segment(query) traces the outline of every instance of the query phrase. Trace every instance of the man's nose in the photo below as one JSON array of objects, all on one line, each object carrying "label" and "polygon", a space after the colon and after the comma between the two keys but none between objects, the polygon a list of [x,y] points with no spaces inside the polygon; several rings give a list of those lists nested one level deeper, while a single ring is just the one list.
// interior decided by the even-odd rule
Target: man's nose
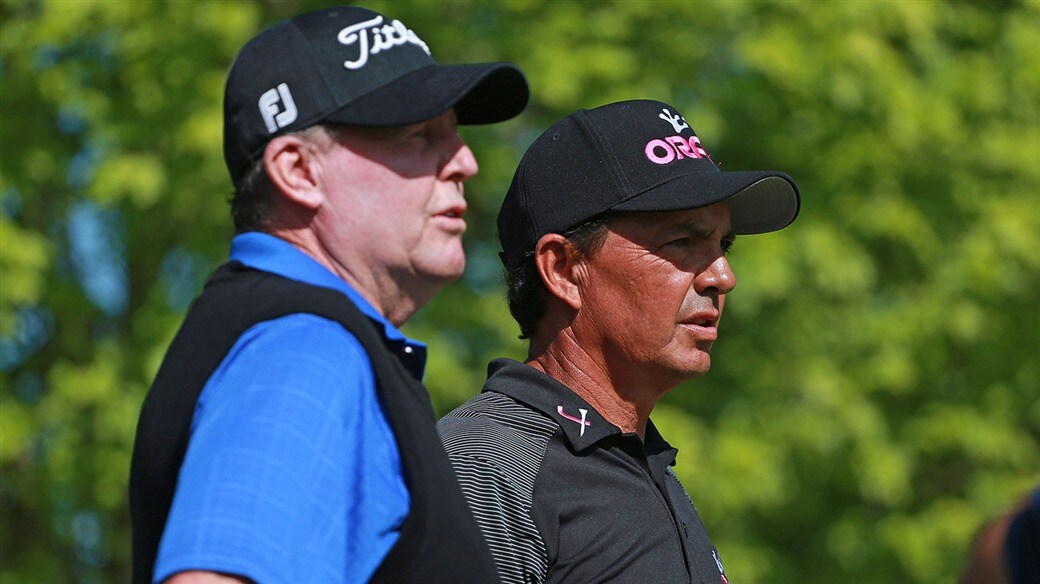
[{"label": "man's nose", "polygon": [[457,142],[453,153],[448,161],[441,170],[441,180],[448,180],[461,183],[475,176],[479,171],[479,166],[472,151],[461,138],[457,136]]},{"label": "man's nose", "polygon": [[736,284],[736,279],[734,274],[728,261],[724,255],[720,255],[698,276],[697,281],[698,292],[704,293],[713,291],[718,295],[726,294],[733,290]]}]

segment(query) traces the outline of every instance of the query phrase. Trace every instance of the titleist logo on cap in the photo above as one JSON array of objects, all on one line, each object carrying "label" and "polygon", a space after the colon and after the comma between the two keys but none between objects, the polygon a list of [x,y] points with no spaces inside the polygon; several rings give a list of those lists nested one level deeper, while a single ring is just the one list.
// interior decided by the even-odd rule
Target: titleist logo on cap
[{"label": "titleist logo on cap", "polygon": [[351,70],[358,70],[367,64],[370,55],[408,43],[416,45],[429,55],[431,53],[426,43],[400,21],[395,19],[389,24],[379,25],[384,22],[384,17],[380,15],[368,20],[345,27],[339,33],[337,37],[340,43],[346,46],[357,44],[359,53],[357,59],[344,61],[344,67]]}]

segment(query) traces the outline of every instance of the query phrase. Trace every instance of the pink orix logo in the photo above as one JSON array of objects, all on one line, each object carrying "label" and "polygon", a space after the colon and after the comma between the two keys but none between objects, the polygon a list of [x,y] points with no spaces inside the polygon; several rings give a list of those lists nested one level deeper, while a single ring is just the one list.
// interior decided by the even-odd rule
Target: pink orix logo
[{"label": "pink orix logo", "polygon": [[677,134],[660,139],[654,139],[649,141],[644,148],[645,155],[653,163],[662,165],[686,158],[697,159],[710,158],[695,134],[687,139],[681,135],[681,130],[690,128],[680,114],[672,114],[666,107],[658,117],[668,123]]},{"label": "pink orix logo", "polygon": [[653,139],[646,144],[644,151],[647,158],[653,163],[662,165],[686,158],[697,159],[706,158],[711,159],[702,146],[698,137],[694,135],[687,139],[679,135],[675,135],[660,139]]}]

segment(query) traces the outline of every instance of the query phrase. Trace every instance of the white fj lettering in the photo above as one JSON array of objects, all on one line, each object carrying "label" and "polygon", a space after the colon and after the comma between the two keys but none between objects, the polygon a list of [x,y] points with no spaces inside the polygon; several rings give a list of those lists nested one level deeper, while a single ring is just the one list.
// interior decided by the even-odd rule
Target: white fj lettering
[{"label": "white fj lettering", "polygon": [[[379,26],[383,21],[383,16],[378,16],[370,20],[354,24],[341,30],[337,37],[340,43],[347,46],[358,44],[358,56],[354,61],[348,60],[344,62],[344,67],[351,70],[356,70],[365,66],[368,61],[370,55],[408,43],[415,44],[424,50],[427,54],[431,54],[427,45],[412,30],[407,28],[403,23],[396,19],[385,25]],[[371,42],[369,32],[372,37]]]},{"label": "white fj lettering", "polygon": [[[298,112],[291,94],[286,83],[280,83],[277,87],[269,90],[260,97],[258,105],[268,131],[272,133],[290,124],[297,119]],[[284,110],[279,109],[279,101],[283,104]]]}]

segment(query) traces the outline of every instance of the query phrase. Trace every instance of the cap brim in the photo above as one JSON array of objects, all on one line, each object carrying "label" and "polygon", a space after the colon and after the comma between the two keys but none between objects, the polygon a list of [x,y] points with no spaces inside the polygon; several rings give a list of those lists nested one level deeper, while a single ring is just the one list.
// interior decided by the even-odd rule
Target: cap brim
[{"label": "cap brim", "polygon": [[456,109],[459,124],[466,125],[488,124],[507,120],[519,114],[528,103],[529,91],[526,80],[520,69],[510,63],[483,63],[456,65],[430,65],[411,72],[355,100],[324,118],[326,122],[372,126],[391,126],[412,124],[429,119],[452,107]]},{"label": "cap brim", "polygon": [[734,172],[705,171],[686,174],[643,192],[610,208],[616,211],[673,211],[704,207],[723,201],[728,201],[733,231],[737,234],[750,234],[765,233],[782,229],[794,221],[800,209],[800,194],[792,178],[779,171],[738,171]]}]

